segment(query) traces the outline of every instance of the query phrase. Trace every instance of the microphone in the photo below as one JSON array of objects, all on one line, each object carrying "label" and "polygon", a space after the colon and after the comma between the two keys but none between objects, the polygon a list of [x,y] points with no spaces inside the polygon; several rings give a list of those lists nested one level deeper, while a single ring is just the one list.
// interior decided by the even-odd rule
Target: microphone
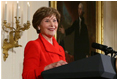
[{"label": "microphone", "polygon": [[[96,43],[92,43],[92,47],[98,49],[99,49],[105,52],[105,56],[106,55],[109,53],[111,53],[112,56],[113,54],[113,53],[117,53],[117,51],[115,51],[111,48],[113,47],[108,47],[108,46]],[[118,54],[116,54],[116,55],[117,55]]]},{"label": "microphone", "polygon": [[99,44],[97,43],[92,43],[92,47],[98,49],[103,50],[101,51],[106,51],[108,47],[109,46]]}]

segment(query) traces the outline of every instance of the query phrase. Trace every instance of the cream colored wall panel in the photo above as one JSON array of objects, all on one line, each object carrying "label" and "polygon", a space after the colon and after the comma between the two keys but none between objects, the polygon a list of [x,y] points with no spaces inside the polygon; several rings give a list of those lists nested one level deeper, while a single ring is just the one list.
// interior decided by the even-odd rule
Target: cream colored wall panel
[{"label": "cream colored wall panel", "polygon": [[115,1],[104,1],[104,5],[103,3],[104,7],[104,44],[109,46],[110,47],[111,47],[115,50],[117,50],[117,2]]}]

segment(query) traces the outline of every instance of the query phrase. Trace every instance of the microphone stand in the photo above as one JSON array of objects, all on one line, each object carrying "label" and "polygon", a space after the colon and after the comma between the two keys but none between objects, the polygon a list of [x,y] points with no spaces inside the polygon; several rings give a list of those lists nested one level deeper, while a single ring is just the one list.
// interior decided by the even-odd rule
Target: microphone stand
[{"label": "microphone stand", "polygon": [[[115,51],[110,47],[109,47],[104,51],[106,56],[108,54],[110,53],[112,58],[113,57],[115,58],[116,55],[117,57],[117,51]],[[114,53],[114,56],[113,55]]]}]

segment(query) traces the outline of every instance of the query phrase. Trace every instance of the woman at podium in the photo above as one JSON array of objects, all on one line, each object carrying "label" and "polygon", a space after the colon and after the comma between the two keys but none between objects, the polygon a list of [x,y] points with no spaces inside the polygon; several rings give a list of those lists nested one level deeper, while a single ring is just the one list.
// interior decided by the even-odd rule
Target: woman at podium
[{"label": "woman at podium", "polygon": [[58,27],[58,23],[60,22],[60,16],[59,12],[55,9],[50,7],[42,7],[40,8],[34,13],[32,22],[33,26],[36,30],[39,35],[39,37],[35,40],[31,41],[30,40],[27,44],[24,51],[24,56],[23,69],[22,78],[25,79],[33,79],[42,78],[41,76],[41,72],[52,68],[67,64],[66,60],[65,59],[65,53],[62,47],[59,45],[54,37],[54,36],[56,32]]}]

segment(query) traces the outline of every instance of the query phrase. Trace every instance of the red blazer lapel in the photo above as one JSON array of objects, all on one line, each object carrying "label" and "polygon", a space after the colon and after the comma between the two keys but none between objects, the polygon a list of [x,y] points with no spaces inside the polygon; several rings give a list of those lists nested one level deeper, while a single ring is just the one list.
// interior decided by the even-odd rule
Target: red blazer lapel
[{"label": "red blazer lapel", "polygon": [[39,37],[39,38],[42,42],[44,46],[46,51],[49,52],[57,54],[62,56],[61,51],[62,53],[60,46],[57,42],[55,38],[53,36],[53,45],[48,42],[41,34],[40,32]]}]

